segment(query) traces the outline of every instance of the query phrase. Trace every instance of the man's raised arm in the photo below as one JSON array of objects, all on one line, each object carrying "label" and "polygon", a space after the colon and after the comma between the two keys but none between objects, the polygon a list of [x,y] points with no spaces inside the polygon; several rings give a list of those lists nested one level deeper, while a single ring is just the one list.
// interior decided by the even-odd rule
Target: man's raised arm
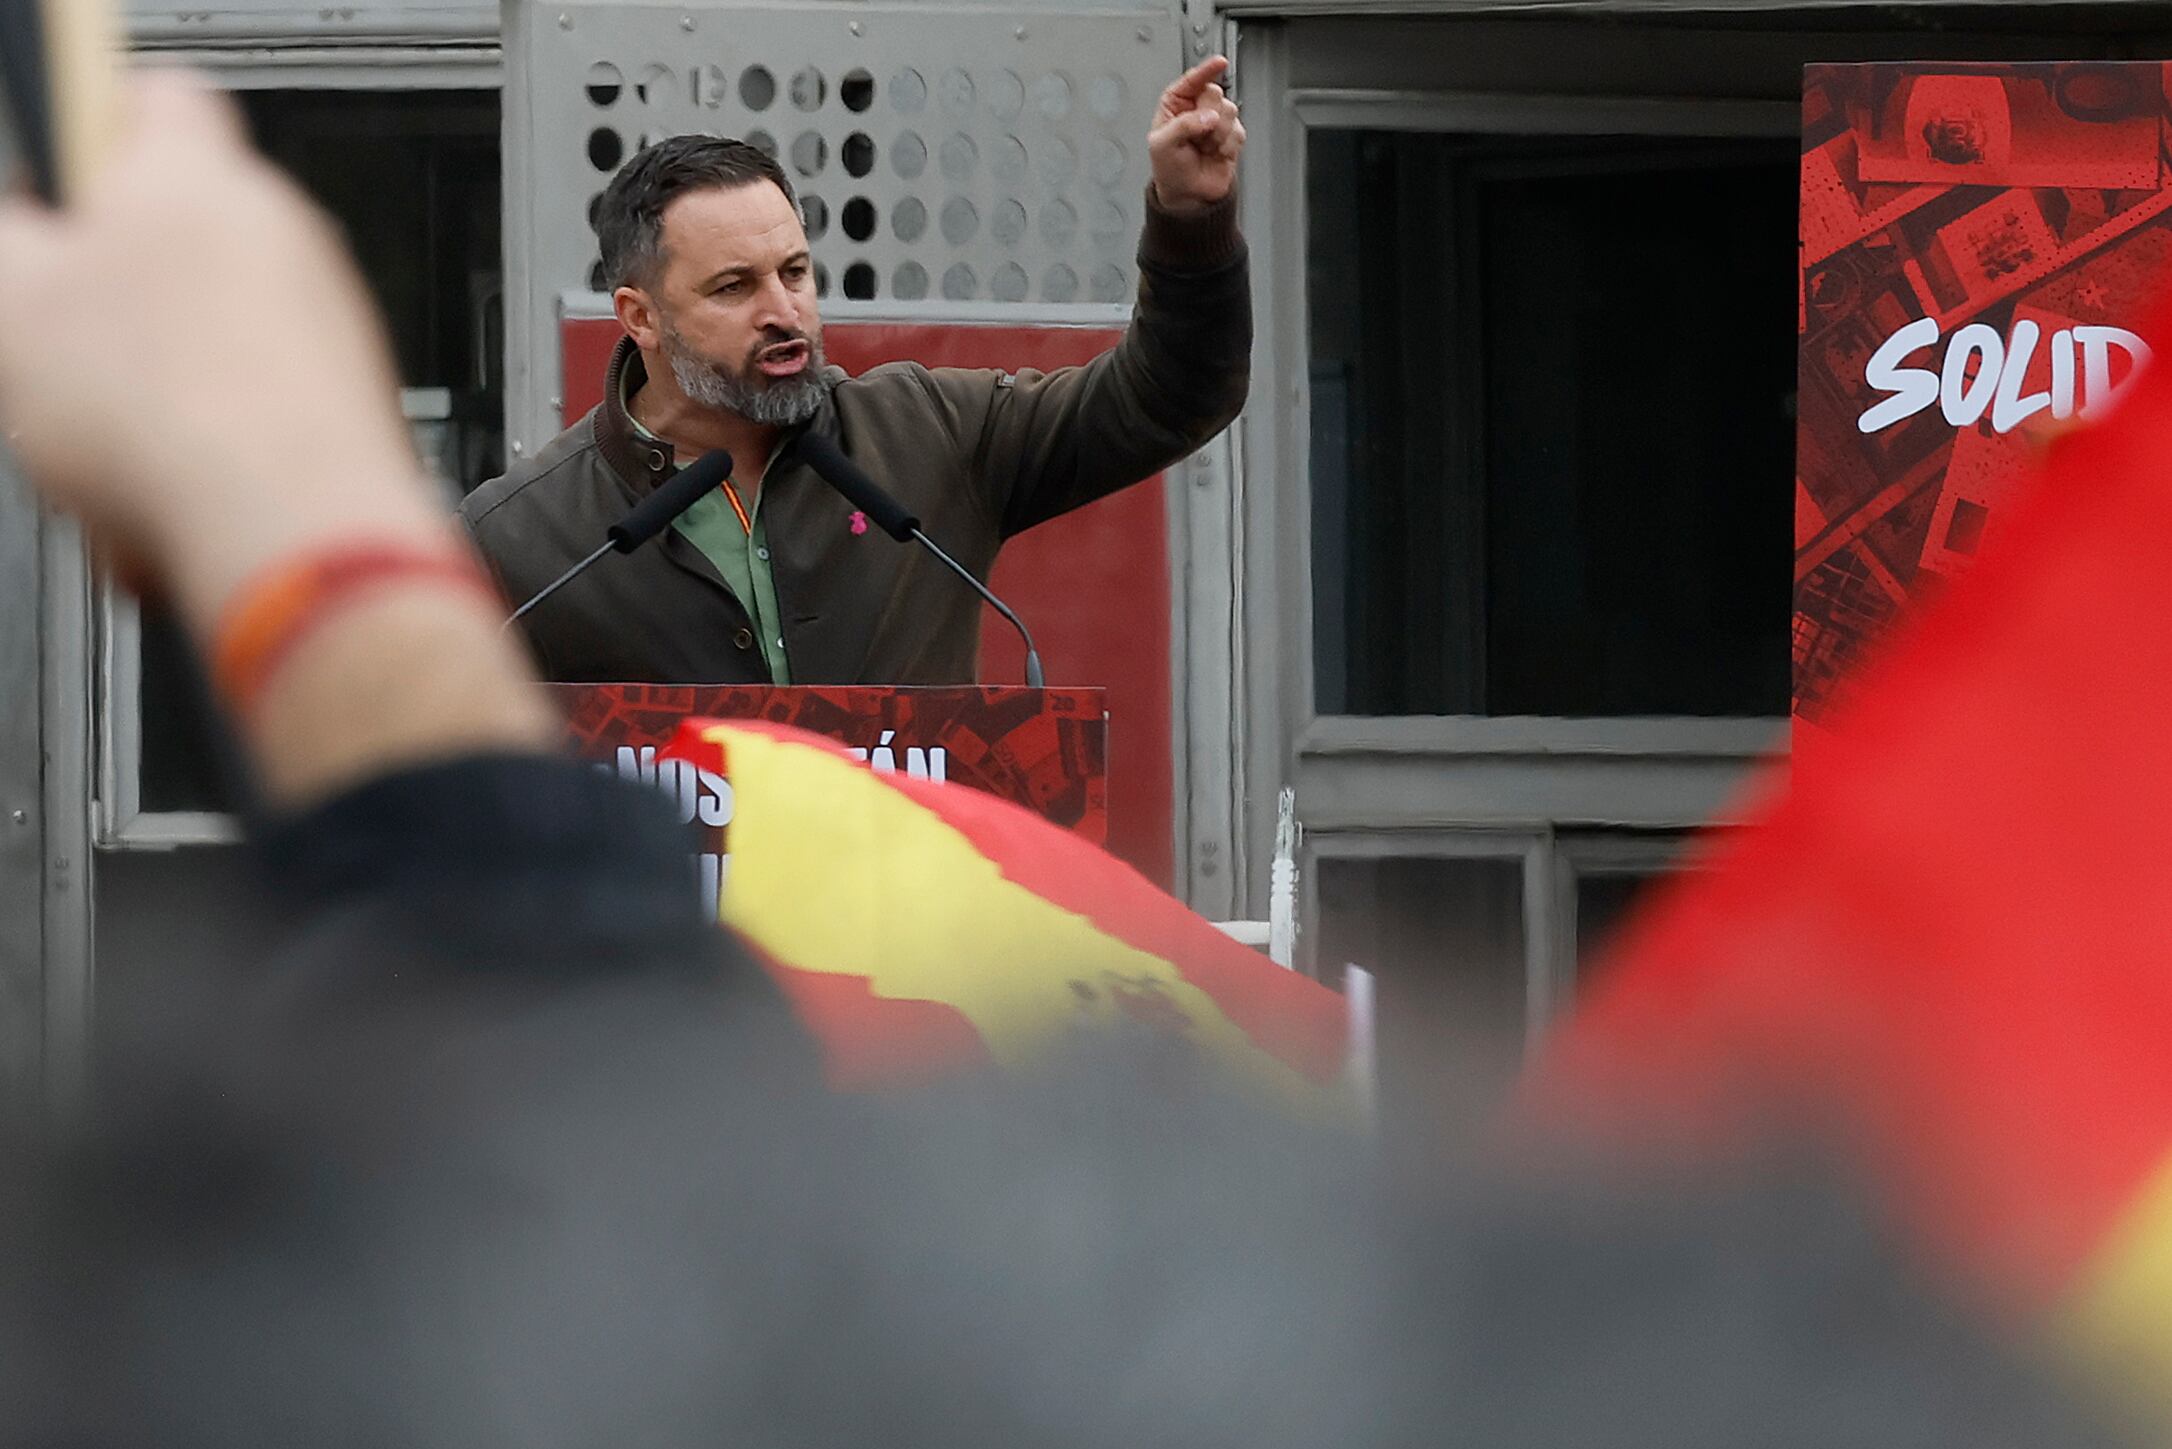
[{"label": "man's raised arm", "polygon": [[1217,56],[1193,68],[1163,92],[1148,141],[1152,171],[1139,250],[1140,282],[1134,316],[1117,347],[1083,367],[1016,374],[989,387],[983,374],[937,374],[940,386],[979,393],[950,399],[962,418],[980,420],[979,436],[963,438],[973,475],[988,492],[1006,537],[1150,476],[1199,448],[1235,419],[1249,387],[1252,322],[1246,247],[1237,227],[1235,181],[1245,131],[1236,106],[1219,83],[1229,63]]}]

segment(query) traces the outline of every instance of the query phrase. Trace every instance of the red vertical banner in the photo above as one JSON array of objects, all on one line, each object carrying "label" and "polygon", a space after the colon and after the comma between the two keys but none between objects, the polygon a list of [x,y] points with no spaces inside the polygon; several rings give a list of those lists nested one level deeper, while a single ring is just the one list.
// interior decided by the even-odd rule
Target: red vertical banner
[{"label": "red vertical banner", "polygon": [[2167,159],[2167,67],[2153,61],[2005,65],[1895,64],[1811,66],[1806,77],[1801,193],[1799,390],[1793,648],[1795,718],[1815,726],[1845,699],[1857,662],[1897,618],[1968,564],[2005,524],[2013,491],[2053,432],[2101,413],[2149,358],[2135,330],[2172,256],[2172,168]]}]

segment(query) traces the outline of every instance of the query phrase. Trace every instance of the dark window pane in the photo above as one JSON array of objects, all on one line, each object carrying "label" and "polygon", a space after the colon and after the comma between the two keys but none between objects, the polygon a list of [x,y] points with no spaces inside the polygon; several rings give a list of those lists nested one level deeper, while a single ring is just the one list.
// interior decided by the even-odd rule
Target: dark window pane
[{"label": "dark window pane", "polygon": [[1391,1127],[1418,1128],[1478,1109],[1499,1092],[1518,1063],[1525,1017],[1525,943],[1522,860],[1403,857],[1382,859],[1325,859],[1318,864],[1319,919],[1314,954],[1324,978],[1337,981],[1343,964],[1355,964],[1375,974],[1380,1085],[1384,1118]]},{"label": "dark window pane", "polygon": [[1609,872],[1579,874],[1576,879],[1576,932],[1577,958],[1580,964],[1590,964],[1609,944],[1614,934],[1624,923],[1648,889],[1659,877],[1655,875]]},{"label": "dark window pane", "polygon": [[472,487],[503,470],[502,266],[499,96],[494,92],[250,91],[240,95],[257,140],[339,223],[386,318],[405,387],[445,391],[424,400],[416,431],[421,450],[455,493]]},{"label": "dark window pane", "polygon": [[1308,158],[1316,702],[1323,714],[1780,715],[1787,711],[1788,652],[1795,161],[1788,143],[1314,132]]},{"label": "dark window pane", "polygon": [[141,764],[138,782],[139,809],[145,812],[224,811],[232,807],[220,776],[212,739],[208,699],[181,630],[169,614],[147,603],[141,611]]}]

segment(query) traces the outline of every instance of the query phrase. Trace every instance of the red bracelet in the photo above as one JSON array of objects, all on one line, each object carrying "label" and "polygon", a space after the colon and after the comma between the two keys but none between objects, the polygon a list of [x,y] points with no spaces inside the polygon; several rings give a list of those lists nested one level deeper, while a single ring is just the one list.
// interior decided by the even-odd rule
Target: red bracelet
[{"label": "red bracelet", "polygon": [[213,635],[211,653],[213,681],[219,696],[238,717],[247,715],[293,649],[313,630],[362,593],[386,583],[432,580],[485,594],[494,609],[503,611],[498,591],[473,557],[451,547],[379,542],[336,545],[275,564],[243,586],[225,606]]}]

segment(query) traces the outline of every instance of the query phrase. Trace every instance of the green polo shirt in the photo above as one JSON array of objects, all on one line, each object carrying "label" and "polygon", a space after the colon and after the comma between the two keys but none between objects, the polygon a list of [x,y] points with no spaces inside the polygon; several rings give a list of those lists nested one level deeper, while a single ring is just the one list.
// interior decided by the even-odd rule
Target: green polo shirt
[{"label": "green polo shirt", "polygon": [[[744,529],[721,487],[702,498],[676,520],[673,528],[690,540],[715,566],[730,590],[750,614],[773,684],[783,686],[792,683],[761,511],[763,489],[757,488],[749,511],[752,533]],[[630,409],[627,415],[637,433],[646,441],[663,443],[632,417]]]}]

